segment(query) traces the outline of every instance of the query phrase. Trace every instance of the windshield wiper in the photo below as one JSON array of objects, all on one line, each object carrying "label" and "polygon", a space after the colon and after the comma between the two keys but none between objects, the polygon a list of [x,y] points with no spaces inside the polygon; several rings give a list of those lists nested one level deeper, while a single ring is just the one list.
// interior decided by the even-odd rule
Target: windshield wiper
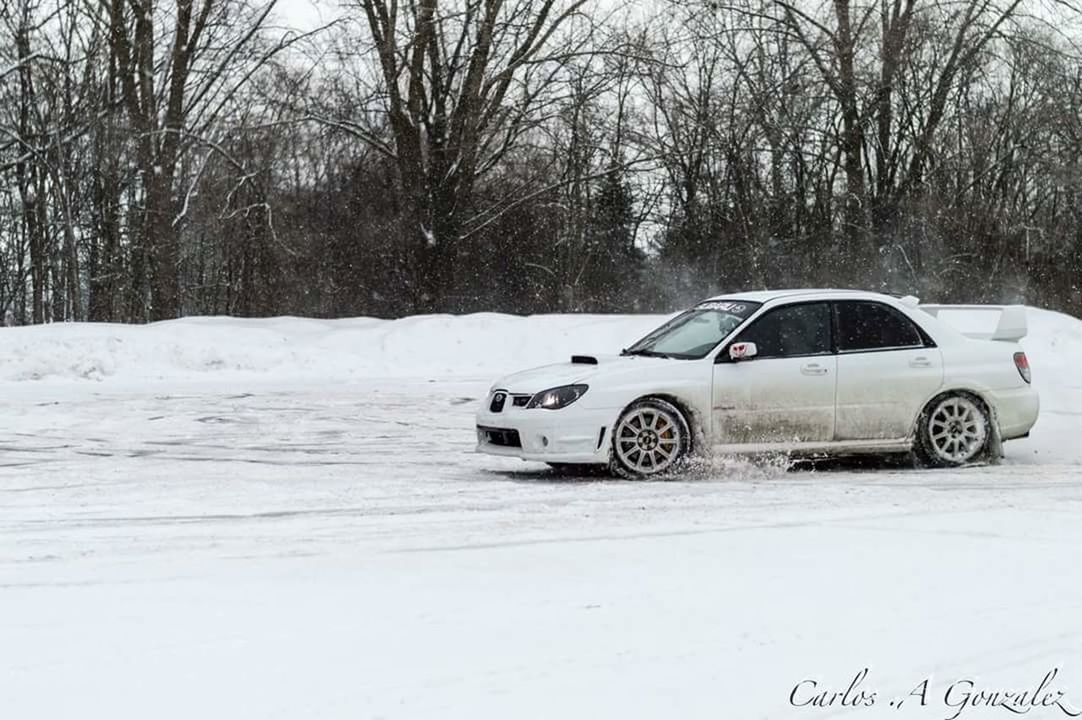
[{"label": "windshield wiper", "polygon": [[620,354],[622,356],[630,356],[634,355],[651,357],[670,358],[671,356],[665,353],[644,349],[631,350],[623,349]]}]

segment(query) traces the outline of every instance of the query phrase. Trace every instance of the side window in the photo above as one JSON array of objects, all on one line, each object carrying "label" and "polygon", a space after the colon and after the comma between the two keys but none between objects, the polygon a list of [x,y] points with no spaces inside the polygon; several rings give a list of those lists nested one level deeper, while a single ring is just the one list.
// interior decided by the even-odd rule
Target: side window
[{"label": "side window", "polygon": [[883,304],[857,301],[841,301],[836,304],[838,315],[838,346],[840,352],[915,347],[923,346],[922,338],[914,323],[897,311]]},{"label": "side window", "polygon": [[759,357],[764,358],[831,354],[831,319],[830,308],[827,303],[807,303],[780,307],[766,313],[740,334],[738,341],[748,341],[756,343]]}]

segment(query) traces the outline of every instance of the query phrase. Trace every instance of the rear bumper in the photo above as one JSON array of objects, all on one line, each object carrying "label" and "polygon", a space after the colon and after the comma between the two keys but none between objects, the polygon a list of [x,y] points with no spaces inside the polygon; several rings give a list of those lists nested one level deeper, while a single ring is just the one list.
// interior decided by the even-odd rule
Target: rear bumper
[{"label": "rear bumper", "polygon": [[503,412],[493,413],[485,409],[477,413],[477,452],[541,462],[597,464],[608,463],[611,417],[607,411],[578,409],[573,405],[562,410],[525,409],[508,406]]},{"label": "rear bumper", "polygon": [[996,391],[995,395],[996,413],[1002,440],[1016,439],[1027,435],[1038,419],[1040,405],[1039,396],[1036,389],[1029,384],[1021,388]]}]

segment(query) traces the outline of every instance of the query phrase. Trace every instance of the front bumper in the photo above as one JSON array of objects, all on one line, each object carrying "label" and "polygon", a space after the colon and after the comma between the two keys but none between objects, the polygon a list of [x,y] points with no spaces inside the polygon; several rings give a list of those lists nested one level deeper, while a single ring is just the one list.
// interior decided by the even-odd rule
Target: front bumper
[{"label": "front bumper", "polygon": [[477,413],[476,420],[478,440],[476,452],[502,456],[516,457],[526,460],[555,463],[603,464],[608,462],[611,426],[614,419],[610,411],[577,407],[577,403],[560,410],[531,409],[517,408],[508,403],[501,412],[493,413],[486,407]]}]

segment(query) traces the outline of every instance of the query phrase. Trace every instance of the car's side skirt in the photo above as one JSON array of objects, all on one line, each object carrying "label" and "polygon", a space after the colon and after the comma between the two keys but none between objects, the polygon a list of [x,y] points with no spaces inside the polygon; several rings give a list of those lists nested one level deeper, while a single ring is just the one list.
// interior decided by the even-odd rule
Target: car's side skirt
[{"label": "car's side skirt", "polygon": [[713,446],[714,452],[722,454],[751,454],[783,452],[805,455],[821,454],[826,455],[866,454],[906,452],[912,449],[912,440],[908,438],[892,439],[853,440],[822,442],[761,443],[745,444],[717,444]]}]

